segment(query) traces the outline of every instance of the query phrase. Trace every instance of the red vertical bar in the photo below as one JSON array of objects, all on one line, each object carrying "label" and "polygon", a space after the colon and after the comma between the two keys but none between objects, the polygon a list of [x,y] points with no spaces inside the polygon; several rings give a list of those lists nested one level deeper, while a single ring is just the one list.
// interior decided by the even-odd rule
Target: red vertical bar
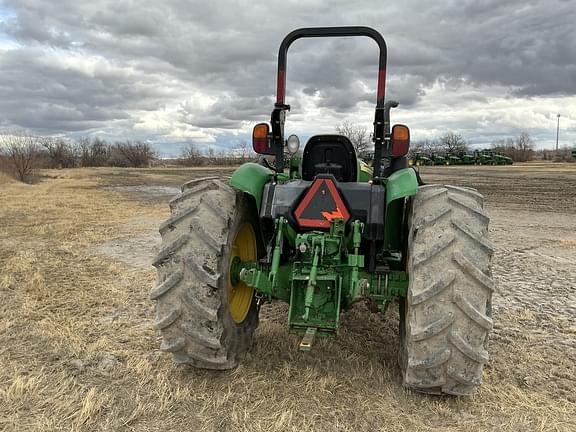
[{"label": "red vertical bar", "polygon": [[280,70],[279,72],[278,70],[277,85],[277,103],[280,104],[284,104],[285,94],[285,72],[284,70]]},{"label": "red vertical bar", "polygon": [[382,104],[385,97],[385,89],[386,73],[386,69],[380,69],[379,71],[378,78],[378,82],[377,99],[378,103],[382,102]]}]

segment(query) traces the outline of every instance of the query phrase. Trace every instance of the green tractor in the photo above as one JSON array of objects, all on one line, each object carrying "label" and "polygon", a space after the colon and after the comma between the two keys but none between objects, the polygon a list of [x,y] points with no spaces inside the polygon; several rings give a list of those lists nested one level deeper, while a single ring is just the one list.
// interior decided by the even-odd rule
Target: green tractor
[{"label": "green tractor", "polygon": [[491,150],[483,150],[479,152],[479,159],[482,165],[509,165],[513,164],[513,160],[511,158]]},{"label": "green tractor", "polygon": [[[172,353],[175,362],[206,369],[234,369],[253,344],[262,303],[278,300],[288,303],[288,331],[302,337],[299,347],[302,351],[312,350],[315,337],[337,335],[341,313],[360,301],[366,301],[374,312],[383,313],[389,304],[399,304],[399,362],[405,387],[435,394],[470,395],[481,382],[483,365],[488,362],[487,343],[492,326],[491,299],[494,287],[490,263],[494,249],[487,237],[489,217],[483,208],[483,196],[472,188],[422,184],[415,170],[407,166],[410,134],[406,125],[390,126],[390,110],[399,103],[385,100],[386,44],[379,32],[366,27],[299,28],[286,36],[279,50],[277,97],[271,116],[271,127],[266,123],[255,125],[252,144],[256,153],[273,156],[273,162],[247,163],[238,168],[227,183],[216,177],[193,180],[183,186],[182,193],[170,202],[172,216],[161,225],[162,246],[154,264],[158,272],[158,284],[151,290],[151,298],[156,301],[157,318],[155,326],[162,334],[161,350]],[[285,140],[285,119],[290,106],[285,103],[286,58],[289,46],[298,38],[364,36],[372,38],[380,48],[376,107],[374,125],[374,161],[369,179],[360,165],[349,138],[341,135],[316,135],[309,139],[300,158],[285,157],[298,154],[299,140],[294,134]]]},{"label": "green tractor", "polygon": [[462,164],[461,158],[453,154],[449,154],[451,155],[447,155],[446,159],[447,165],[458,165]]},{"label": "green tractor", "polygon": [[476,159],[474,155],[467,153],[463,153],[459,155],[460,160],[460,164],[465,165],[473,165],[476,163]]},{"label": "green tractor", "polygon": [[432,160],[426,154],[419,152],[415,152],[409,161],[410,166],[411,165],[418,166],[429,166],[434,164]]},{"label": "green tractor", "polygon": [[494,153],[488,150],[476,150],[474,151],[475,161],[476,165],[495,165],[496,163],[495,159],[494,158]]},{"label": "green tractor", "polygon": [[449,161],[448,161],[447,157],[441,155],[436,153],[434,153],[430,156],[432,160],[434,165],[449,165]]},{"label": "green tractor", "polygon": [[513,164],[513,160],[509,157],[501,154],[499,153],[495,153],[494,156],[494,158],[496,165],[511,165]]}]

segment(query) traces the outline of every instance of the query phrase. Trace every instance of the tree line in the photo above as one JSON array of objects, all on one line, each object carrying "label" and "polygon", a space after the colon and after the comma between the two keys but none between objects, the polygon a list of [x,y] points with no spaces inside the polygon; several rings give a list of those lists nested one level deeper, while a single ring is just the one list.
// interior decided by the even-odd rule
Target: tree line
[{"label": "tree line", "polygon": [[216,151],[212,146],[202,150],[198,145],[193,142],[188,143],[182,150],[179,156],[173,162],[180,165],[189,167],[202,166],[232,166],[256,159],[256,154],[246,140],[241,140],[233,149]]},{"label": "tree line", "polygon": [[123,141],[109,142],[100,138],[83,138],[74,141],[58,137],[46,137],[15,133],[0,135],[0,170],[23,182],[31,182],[36,169],[47,168],[101,167],[105,166],[122,167],[147,167],[156,159],[157,155],[149,143],[129,140]]},{"label": "tree line", "polygon": [[[411,147],[413,152],[431,153],[445,155],[452,155],[461,156],[471,152],[472,148],[462,135],[454,132],[448,132],[435,139],[418,141]],[[518,136],[495,140],[490,145],[490,150],[509,157],[516,162],[525,162],[533,159],[534,155],[535,144],[533,140],[527,132],[521,132]]]},{"label": "tree line", "polygon": [[[19,133],[0,134],[0,171],[4,172],[18,180],[29,183],[33,182],[36,170],[46,168],[113,167],[122,167],[143,168],[158,163],[159,157],[150,144],[146,142],[129,140],[110,142],[99,137],[74,140],[57,137],[45,137]],[[254,159],[255,155],[247,141],[242,141],[230,150],[215,151],[212,147],[204,151],[194,143],[189,143],[181,152],[177,158],[163,160],[164,163],[186,166],[210,166],[237,165]]]},{"label": "tree line", "polygon": [[[158,155],[148,142],[130,140],[110,142],[99,137],[74,140],[57,137],[44,137],[18,133],[0,134],[0,170],[21,181],[31,182],[35,170],[40,168],[111,167],[147,167],[158,161]],[[237,165],[256,158],[256,155],[247,141],[241,140],[233,149],[216,151],[211,147],[203,151],[197,144],[191,142],[185,146],[178,157],[164,162],[186,166],[227,166]],[[545,160],[564,161],[574,161],[571,149],[567,147],[558,151],[544,150],[535,151],[535,143],[528,133],[522,132],[517,136],[493,141],[490,147],[494,151],[512,158],[516,163],[531,160],[536,155]],[[421,140],[412,142],[410,153],[416,153],[451,155],[459,156],[471,152],[471,147],[461,134],[450,131],[436,138]],[[373,150],[372,138],[366,127],[350,122],[344,122],[336,128],[337,133],[347,136],[351,141],[360,157],[370,158]]]},{"label": "tree line", "polygon": [[462,155],[468,153],[470,150],[470,146],[462,135],[454,132],[446,132],[445,134],[433,139],[427,139],[416,141],[411,144],[411,153],[439,154],[446,155]]},{"label": "tree line", "polygon": [[523,162],[531,160],[534,158],[535,150],[535,144],[533,140],[527,132],[521,132],[518,136],[510,138],[495,140],[491,145],[492,150],[498,152],[511,158],[516,162]]},{"label": "tree line", "polygon": [[[411,155],[417,153],[461,156],[472,151],[471,147],[462,134],[451,131],[449,131],[436,138],[412,141],[410,151]],[[533,159],[535,155],[535,144],[533,140],[527,132],[521,132],[518,136],[494,140],[490,145],[491,150],[511,158],[517,162],[525,162]],[[336,127],[336,132],[349,138],[356,150],[356,153],[361,157],[369,157],[373,149],[372,138],[367,128],[364,126],[346,121]],[[549,153],[544,154],[550,159]]]}]

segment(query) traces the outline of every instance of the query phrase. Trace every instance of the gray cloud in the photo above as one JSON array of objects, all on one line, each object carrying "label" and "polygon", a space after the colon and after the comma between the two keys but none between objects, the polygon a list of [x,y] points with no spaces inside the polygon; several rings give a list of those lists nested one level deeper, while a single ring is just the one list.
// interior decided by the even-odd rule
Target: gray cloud
[{"label": "gray cloud", "polygon": [[261,121],[264,113],[273,105],[274,101],[271,97],[264,96],[256,98],[241,98],[229,96],[224,96],[217,99],[217,101],[209,107],[199,111],[192,100],[185,103],[179,108],[179,113],[181,121],[197,127],[204,128],[233,129],[238,128],[239,124],[244,121]]},{"label": "gray cloud", "polygon": [[174,90],[164,86],[160,77],[147,77],[129,68],[116,67],[103,59],[95,60],[89,64],[78,62],[76,58],[63,58],[36,47],[23,50],[11,50],[0,56],[0,87],[2,95],[0,99],[0,111],[5,119],[11,123],[22,127],[47,131],[62,132],[89,129],[117,121],[125,121],[131,118],[130,112],[134,110],[150,111],[158,109],[163,100],[176,95]]},{"label": "gray cloud", "polygon": [[[298,26],[366,24],[379,29],[388,41],[389,53],[387,95],[400,101],[404,107],[419,111],[435,104],[431,97],[441,97],[431,90],[440,83],[453,93],[463,92],[460,104],[482,103],[484,96],[464,89],[492,87],[502,90],[501,98],[573,97],[576,89],[576,39],[573,24],[576,20],[576,11],[570,1],[444,1],[432,3],[414,0],[375,9],[373,1],[327,1],[298,3],[293,1],[243,2],[213,2],[182,0],[142,0],[136,4],[119,0],[96,0],[89,2],[60,0],[57,7],[50,0],[4,0],[13,16],[0,21],[0,32],[20,45],[12,50],[0,50],[0,111],[3,125],[20,126],[48,133],[107,129],[126,136],[136,124],[148,129],[151,140],[171,140],[169,130],[205,130],[209,136],[241,128],[244,122],[267,120],[273,102],[277,48],[284,34]],[[298,40],[289,54],[287,99],[295,111],[311,100],[337,123],[341,117],[375,101],[377,47],[371,40]],[[151,121],[145,113],[165,117]]]}]

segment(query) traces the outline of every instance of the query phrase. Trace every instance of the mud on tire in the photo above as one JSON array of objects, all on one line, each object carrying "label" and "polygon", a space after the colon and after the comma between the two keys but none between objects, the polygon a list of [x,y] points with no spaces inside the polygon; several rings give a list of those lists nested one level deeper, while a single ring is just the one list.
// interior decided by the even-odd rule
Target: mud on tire
[{"label": "mud on tire", "polygon": [[162,333],[161,349],[172,354],[176,362],[190,364],[198,368],[215,369],[229,369],[235,367],[242,356],[252,345],[254,331],[258,324],[258,313],[255,301],[251,303],[247,316],[240,324],[235,323],[229,313],[228,300],[228,286],[231,248],[235,233],[240,225],[248,222],[254,225],[254,220],[248,200],[218,178],[205,178],[191,181],[182,186],[182,193],[170,201],[171,217],[160,226],[162,240],[161,249],[153,264],[157,269],[157,286],[152,289],[150,296],[156,303],[157,318],[154,327]]},{"label": "mud on tire", "polygon": [[409,223],[408,252],[408,269],[410,279],[407,297],[400,304],[400,364],[403,371],[403,382],[406,387],[428,393],[462,395],[470,395],[481,382],[483,365],[488,362],[487,341],[493,325],[490,315],[491,298],[495,287],[491,271],[491,258],[494,248],[488,239],[488,228],[489,218],[483,209],[483,196],[473,189],[450,186],[428,185],[421,187],[413,202]]}]

